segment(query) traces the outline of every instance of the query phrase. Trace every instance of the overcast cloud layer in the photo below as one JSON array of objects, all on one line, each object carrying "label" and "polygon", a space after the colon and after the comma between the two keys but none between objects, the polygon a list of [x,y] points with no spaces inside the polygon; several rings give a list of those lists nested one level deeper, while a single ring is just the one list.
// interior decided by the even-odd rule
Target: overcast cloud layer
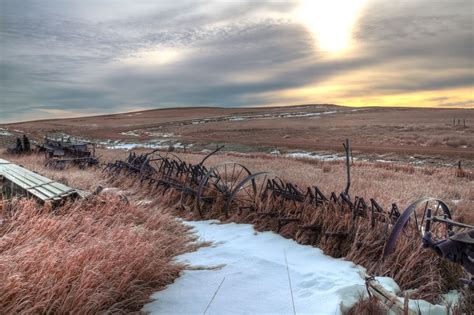
[{"label": "overcast cloud layer", "polygon": [[101,113],[174,106],[221,106],[225,107],[306,103],[335,103],[353,105],[417,105],[473,107],[474,43],[473,2],[453,0],[368,1],[352,32],[355,48],[351,52],[331,57],[321,48],[307,27],[292,14],[299,6],[300,2],[208,1],[83,0],[78,1],[39,0],[0,0],[0,122]]}]

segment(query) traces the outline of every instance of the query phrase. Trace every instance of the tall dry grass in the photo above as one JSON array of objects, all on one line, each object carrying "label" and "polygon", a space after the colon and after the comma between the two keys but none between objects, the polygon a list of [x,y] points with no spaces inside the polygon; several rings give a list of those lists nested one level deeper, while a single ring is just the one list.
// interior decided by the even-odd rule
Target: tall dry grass
[{"label": "tall dry grass", "polygon": [[[355,161],[351,168],[351,183],[350,194],[354,196],[361,196],[365,199],[373,198],[382,206],[388,210],[394,202],[402,210],[412,202],[422,197],[430,196],[446,201],[455,218],[467,223],[474,224],[474,185],[473,178],[457,176],[456,168],[452,167],[426,166],[415,166],[408,164],[402,164]],[[253,172],[266,171],[274,173],[286,181],[294,183],[301,187],[318,186],[327,197],[332,191],[339,192],[344,190],[346,179],[344,161],[323,161],[304,159],[294,159],[264,154],[221,153],[210,158],[206,161],[205,165],[210,167],[225,162],[231,161],[240,163],[246,166]],[[183,160],[194,163],[199,162],[203,157],[203,153],[177,153]],[[465,172],[474,172],[467,168]]]},{"label": "tall dry grass", "polygon": [[[225,201],[219,199],[204,214],[205,219],[216,218],[225,221],[252,223],[259,230],[272,230],[301,243],[319,247],[327,254],[337,257],[343,257],[367,268],[370,274],[393,277],[403,290],[412,290],[410,298],[421,298],[438,303],[440,294],[459,287],[459,279],[463,274],[462,268],[438,257],[431,251],[422,247],[420,237],[414,226],[410,225],[398,241],[395,253],[383,260],[382,253],[391,228],[389,217],[384,220],[372,220],[370,211],[354,219],[351,211],[340,211],[340,207],[332,205],[316,207],[308,204],[301,205],[285,200],[259,201],[254,210],[231,211],[230,218],[226,217],[222,210]],[[373,178],[364,177],[365,183],[356,178],[355,189],[366,188],[365,193],[357,189],[357,195],[367,199],[374,195],[379,197],[385,205],[390,204],[388,198],[396,195],[410,187],[411,200],[406,197],[407,203],[421,196],[416,191],[426,191],[426,187],[436,183],[434,193],[441,193],[458,202],[451,203],[455,218],[465,222],[474,222],[470,207],[473,201],[471,194],[472,189],[470,181],[459,179],[453,169],[434,168],[417,168],[412,166],[360,163],[355,170],[374,174]],[[193,201],[182,206],[179,192],[167,193],[167,205],[179,210],[179,215],[189,218],[203,219],[193,208]],[[296,172],[300,172],[291,162],[297,165],[302,161],[284,161],[278,158],[253,156],[254,165],[271,160],[270,166],[274,168],[280,167],[282,163],[288,163]],[[398,181],[399,185],[381,195],[375,188],[380,185],[378,180],[383,184]],[[316,168],[321,167],[324,174],[327,163],[314,161],[305,162]],[[342,167],[341,163],[331,163],[331,171],[336,167]],[[390,202],[397,202],[403,210],[403,205],[395,198]],[[287,218],[297,220],[283,224]],[[239,158],[247,158],[240,155],[235,156]],[[452,181],[456,185],[447,185]],[[415,184],[419,185],[417,189],[413,188]],[[446,184],[443,191],[441,184]],[[421,181],[427,185],[421,186]],[[377,183],[372,185],[371,180]]]},{"label": "tall dry grass", "polygon": [[33,200],[17,200],[10,204],[4,202],[0,214],[2,221],[0,225],[0,313],[5,314],[23,313],[79,314],[108,313],[125,313],[138,311],[153,292],[172,282],[184,267],[172,261],[173,257],[190,249],[190,237],[186,228],[174,218],[158,211],[152,207],[139,206],[112,195],[103,195],[80,202],[70,203],[53,210],[38,206]]},{"label": "tall dry grass", "polygon": [[[389,232],[390,226],[383,222],[377,222],[372,227],[370,213],[353,221],[351,213],[340,211],[330,207],[315,207],[311,205],[297,206],[290,202],[280,201],[259,203],[256,212],[247,211],[231,213],[231,218],[226,218],[222,211],[224,200],[218,200],[206,213],[205,218],[217,218],[223,220],[252,223],[260,230],[273,230],[287,237],[296,239],[300,243],[318,246],[328,254],[338,257],[344,257],[367,268],[370,273],[393,277],[403,289],[415,289],[411,296],[436,301],[439,294],[456,286],[458,277],[462,272],[460,267],[447,263],[421,247],[419,236],[411,232],[407,233],[399,240],[396,252],[385,261],[381,260],[382,250]],[[419,167],[382,163],[355,162],[352,169],[351,195],[375,199],[387,210],[394,201],[401,210],[412,201],[423,196],[430,196],[446,200],[457,220],[474,224],[474,190],[473,183],[469,178],[456,176],[455,169],[446,167]],[[297,160],[263,154],[246,155],[231,153],[225,153],[210,157],[206,162],[207,167],[231,160],[247,165],[253,172],[264,170],[276,173],[281,177],[302,187],[316,185],[328,196],[331,191],[341,192],[345,184],[345,170],[342,162],[329,162],[309,160]],[[181,192],[149,186],[146,187],[137,179],[119,176],[106,178],[98,177],[108,185],[118,187],[127,191],[132,198],[143,203],[158,202],[162,205],[175,209],[180,216],[193,219],[202,219],[196,211],[192,198],[183,204]],[[105,159],[113,160],[125,157],[127,153],[115,150],[102,152]],[[194,163],[200,162],[204,155],[197,153],[180,154],[181,159]],[[278,217],[296,217],[300,218],[300,222],[290,222],[282,227],[277,222]],[[257,212],[273,212],[275,216],[262,216]],[[310,229],[301,229],[301,226],[310,226]],[[25,164],[31,161],[24,157]]]}]

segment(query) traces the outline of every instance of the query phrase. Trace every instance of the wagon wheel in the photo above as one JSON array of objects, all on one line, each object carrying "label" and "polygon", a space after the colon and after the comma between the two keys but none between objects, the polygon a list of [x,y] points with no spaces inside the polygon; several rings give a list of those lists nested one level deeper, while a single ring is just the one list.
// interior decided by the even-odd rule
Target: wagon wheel
[{"label": "wagon wheel", "polygon": [[231,162],[226,162],[210,169],[202,179],[199,185],[196,196],[196,207],[201,217],[203,216],[205,211],[211,208],[214,203],[220,198],[227,201],[231,193],[238,184],[251,175],[251,171],[242,164]]},{"label": "wagon wheel", "polygon": [[[446,219],[451,219],[451,213],[447,205],[441,200],[433,198],[422,198],[409,205],[398,219],[395,224],[384,249],[384,256],[386,256],[393,252],[395,249],[396,242],[404,228],[410,229],[414,229],[420,238],[420,242],[426,231],[425,229],[427,222],[426,218],[428,213],[430,213],[432,217],[439,217],[441,216]],[[442,239],[448,237],[452,230],[452,226],[448,224],[443,224],[429,221],[431,234],[434,239]]]},{"label": "wagon wheel", "polygon": [[271,173],[265,172],[258,172],[247,177],[235,186],[226,202],[224,209],[226,216],[229,217],[235,214],[235,213],[240,214],[244,211],[251,212],[257,211],[262,201],[260,197],[264,195],[265,188],[268,180],[277,178],[277,176]]}]

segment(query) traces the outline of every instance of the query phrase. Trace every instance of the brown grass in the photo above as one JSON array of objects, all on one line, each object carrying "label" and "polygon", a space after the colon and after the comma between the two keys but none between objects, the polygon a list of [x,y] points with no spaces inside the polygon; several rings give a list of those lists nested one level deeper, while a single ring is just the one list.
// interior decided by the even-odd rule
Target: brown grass
[{"label": "brown grass", "polygon": [[[385,261],[381,261],[382,250],[391,227],[383,222],[377,222],[372,227],[370,213],[353,221],[351,213],[338,211],[330,207],[316,207],[309,205],[297,206],[289,202],[261,202],[258,206],[259,212],[275,211],[278,216],[292,217],[296,215],[302,219],[300,224],[316,226],[312,231],[301,231],[296,223],[289,223],[278,230],[278,223],[274,217],[263,217],[251,212],[231,213],[231,219],[226,219],[222,212],[224,200],[219,200],[206,214],[205,218],[218,218],[224,220],[253,223],[257,229],[277,231],[286,237],[294,238],[300,243],[313,245],[336,257],[344,257],[367,268],[370,273],[393,277],[403,289],[416,289],[412,296],[433,301],[442,293],[456,286],[461,269],[438,258],[431,252],[422,248],[418,235],[414,235],[412,230],[400,239],[395,253]],[[367,200],[371,197],[375,198],[385,209],[389,209],[391,203],[396,202],[401,210],[412,201],[422,196],[431,196],[446,200],[454,215],[455,219],[472,224],[474,219],[471,209],[474,205],[474,191],[469,178],[457,177],[452,168],[432,167],[414,167],[410,165],[394,165],[383,163],[356,162],[352,168],[352,176],[351,195],[363,196]],[[294,160],[263,154],[244,155],[231,153],[215,155],[205,162],[208,167],[231,160],[247,165],[253,172],[262,170],[274,172],[284,179],[297,184],[301,187],[316,185],[328,196],[331,191],[342,191],[345,183],[344,165],[340,162],[326,162],[310,160]],[[108,185],[120,187],[128,192],[134,200],[159,200],[160,204],[174,207],[182,217],[201,219],[195,210],[193,200],[181,205],[181,193],[172,190],[166,191],[152,187],[144,189],[137,179],[120,177],[107,180]],[[183,160],[196,163],[202,159],[203,154],[195,153],[179,154]],[[109,151],[103,152],[106,159],[114,160],[125,155],[123,151]]]},{"label": "brown grass", "polygon": [[0,224],[0,314],[23,313],[51,313],[55,314],[74,313],[123,313],[139,310],[153,292],[172,282],[184,267],[173,262],[173,257],[190,249],[190,238],[185,227],[172,217],[157,210],[152,207],[138,206],[111,195],[103,195],[85,201],[68,204],[52,212],[48,209],[37,206],[32,200],[15,201],[12,206],[4,203],[0,215],[4,222]]},{"label": "brown grass", "polygon": [[346,315],[387,315],[387,309],[380,305],[377,299],[373,297],[371,297],[367,299],[361,299],[348,311]]}]

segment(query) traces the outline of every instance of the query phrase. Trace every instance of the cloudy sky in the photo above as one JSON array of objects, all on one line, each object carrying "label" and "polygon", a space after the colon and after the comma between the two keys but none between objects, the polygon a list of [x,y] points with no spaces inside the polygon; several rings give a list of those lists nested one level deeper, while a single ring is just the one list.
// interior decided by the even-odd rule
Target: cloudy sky
[{"label": "cloudy sky", "polygon": [[474,2],[470,0],[313,0],[296,1],[208,0],[199,1],[177,0],[0,0],[0,122],[125,111],[151,108],[185,106],[217,106],[228,107],[282,105],[309,103],[332,103],[355,106],[402,106],[473,107],[474,61]]}]

